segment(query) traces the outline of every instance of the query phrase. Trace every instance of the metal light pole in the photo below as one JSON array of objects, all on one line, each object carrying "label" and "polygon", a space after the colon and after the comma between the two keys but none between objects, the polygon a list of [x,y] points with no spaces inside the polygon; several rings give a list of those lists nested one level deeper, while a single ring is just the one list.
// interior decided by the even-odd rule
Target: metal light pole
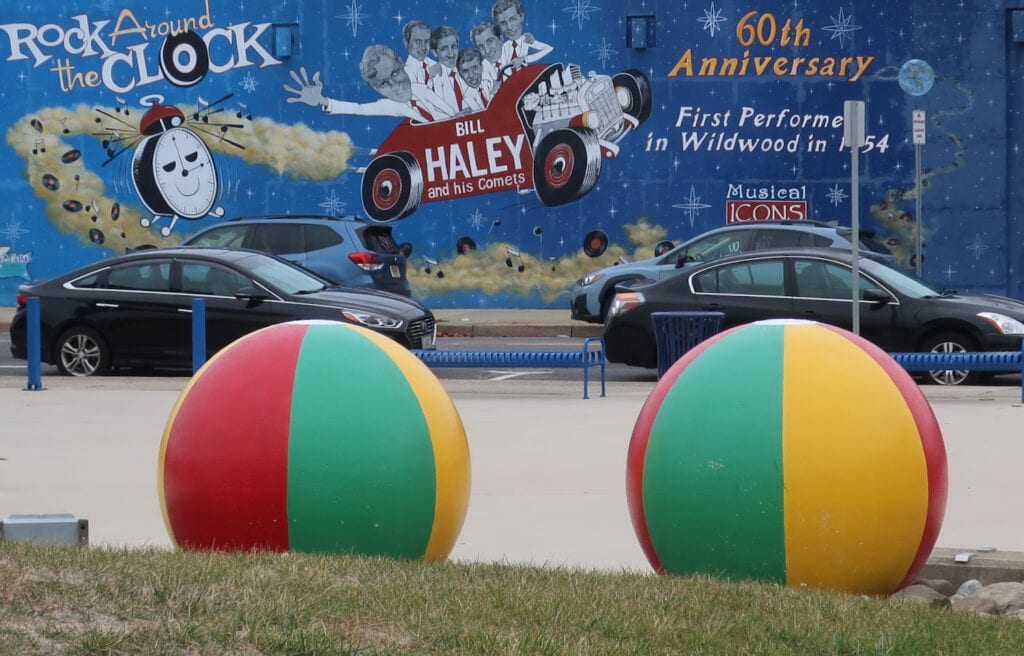
[{"label": "metal light pole", "polygon": [[915,261],[915,272],[919,278],[922,274],[922,212],[921,208],[923,187],[922,187],[921,164],[922,147],[925,143],[926,129],[926,119],[924,110],[912,110],[912,133],[915,150],[915,183],[916,187],[915,202],[915,228],[916,238]]},{"label": "metal light pole", "polygon": [[859,149],[864,145],[865,121],[865,103],[861,101],[844,101],[844,139],[851,152],[851,192],[852,260],[852,333],[859,335],[860,331],[859,253]]}]

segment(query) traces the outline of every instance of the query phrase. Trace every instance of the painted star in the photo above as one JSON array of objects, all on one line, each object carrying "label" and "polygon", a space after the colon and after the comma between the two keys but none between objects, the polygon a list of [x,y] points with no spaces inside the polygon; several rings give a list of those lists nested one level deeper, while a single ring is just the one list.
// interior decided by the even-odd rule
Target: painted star
[{"label": "painted star", "polygon": [[715,4],[711,2],[710,9],[704,9],[704,17],[697,21],[703,23],[703,30],[709,32],[710,36],[714,37],[717,31],[721,31],[720,23],[725,22],[727,19],[721,15],[722,9],[716,9]]}]

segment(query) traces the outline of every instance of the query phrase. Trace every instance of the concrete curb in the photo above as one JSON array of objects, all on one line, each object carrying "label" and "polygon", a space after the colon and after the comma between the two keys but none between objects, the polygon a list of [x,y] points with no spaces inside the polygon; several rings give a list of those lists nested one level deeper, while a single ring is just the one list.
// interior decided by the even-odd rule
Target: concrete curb
[{"label": "concrete curb", "polygon": [[[976,579],[987,585],[999,582],[1024,582],[1024,553],[965,549],[935,548],[929,557],[918,576],[919,579],[941,579],[949,581],[957,588],[964,582],[971,579]],[[965,562],[957,562],[958,553]]]},{"label": "concrete curb", "polygon": [[546,325],[524,324],[482,323],[460,323],[440,321],[438,325],[438,336],[451,337],[560,337],[583,338],[601,337],[603,329],[603,325]]}]

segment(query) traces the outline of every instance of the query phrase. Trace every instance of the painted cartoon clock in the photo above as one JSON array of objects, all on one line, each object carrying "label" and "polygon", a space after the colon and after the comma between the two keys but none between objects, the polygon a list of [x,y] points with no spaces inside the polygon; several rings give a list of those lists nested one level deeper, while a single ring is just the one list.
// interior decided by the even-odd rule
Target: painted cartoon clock
[{"label": "painted cartoon clock", "polygon": [[132,177],[137,193],[154,217],[141,219],[142,227],[148,227],[164,217],[170,217],[170,224],[161,228],[161,235],[170,235],[178,219],[196,220],[208,215],[223,216],[223,210],[214,206],[218,192],[218,177],[210,150],[198,135],[186,127],[184,114],[175,107],[161,105],[156,100],[140,120],[140,132],[144,137],[136,148],[132,163]]}]

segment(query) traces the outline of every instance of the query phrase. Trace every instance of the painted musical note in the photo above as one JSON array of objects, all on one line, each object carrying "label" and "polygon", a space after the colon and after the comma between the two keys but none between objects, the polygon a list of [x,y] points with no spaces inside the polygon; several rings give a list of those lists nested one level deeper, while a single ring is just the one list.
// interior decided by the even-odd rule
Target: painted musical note
[{"label": "painted musical note", "polygon": [[32,151],[33,155],[46,151],[45,146],[45,141],[42,139],[35,139],[34,142],[34,147]]},{"label": "painted musical note", "polygon": [[438,261],[428,257],[424,256],[424,260],[426,264],[424,269],[424,273],[430,274],[432,271],[432,267],[437,267],[437,271],[436,274],[438,278],[444,278],[445,274],[439,265]]},{"label": "painted musical note", "polygon": [[236,118],[243,118],[243,114],[245,119],[251,121],[253,116],[248,111],[247,105],[243,103],[239,103],[239,109],[236,113]]},{"label": "painted musical note", "polygon": [[493,229],[493,228],[497,227],[501,225],[501,219],[495,219],[492,223],[489,229],[487,234],[489,235]]},{"label": "painted musical note", "polygon": [[205,100],[201,97],[197,97],[197,112],[193,113],[192,120],[200,120],[205,123],[209,123],[210,103]]},{"label": "painted musical note", "polygon": [[505,248],[507,255],[505,262],[508,267],[513,267],[513,257],[518,259],[518,264],[516,268],[518,272],[523,272],[525,269],[525,265],[519,250],[506,246]]},{"label": "painted musical note", "polygon": [[59,121],[62,126],[62,133],[65,134],[69,134],[70,130],[67,126],[68,118],[62,118],[64,119],[59,119]]},{"label": "painted musical note", "polygon": [[124,112],[125,116],[129,116],[129,111],[126,99],[119,97],[115,97],[116,103],[115,112],[118,113]]}]

